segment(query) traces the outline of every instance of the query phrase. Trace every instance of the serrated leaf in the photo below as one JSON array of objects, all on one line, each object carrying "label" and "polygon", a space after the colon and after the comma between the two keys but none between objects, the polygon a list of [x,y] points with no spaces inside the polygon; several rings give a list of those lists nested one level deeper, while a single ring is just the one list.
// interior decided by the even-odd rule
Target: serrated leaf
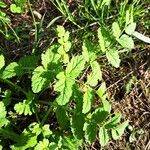
[{"label": "serrated leaf", "polygon": [[106,112],[110,113],[111,111],[111,106],[110,102],[106,100],[102,100],[103,108]]},{"label": "serrated leaf", "polygon": [[57,64],[59,59],[60,59],[60,55],[56,53],[53,52],[57,50],[57,46],[53,45],[55,46],[51,46],[49,49],[48,48],[46,52],[41,55],[42,62],[42,66],[43,65],[45,69],[51,69],[51,63],[56,64]]},{"label": "serrated leaf", "polygon": [[96,54],[94,47],[93,46],[88,39],[85,39],[83,43],[82,50],[82,54],[85,60],[85,61],[89,62],[90,61],[94,61],[96,59],[96,55],[95,52]]},{"label": "serrated leaf", "polygon": [[71,120],[71,130],[75,138],[76,137],[78,139],[82,139],[84,134],[83,132],[83,128],[85,121],[84,115],[81,114],[77,115],[79,114],[74,114]]},{"label": "serrated leaf", "polygon": [[83,104],[82,113],[86,114],[87,113],[91,110],[92,105],[94,96],[92,89],[88,88],[87,88],[83,96]]},{"label": "serrated leaf", "polygon": [[95,122],[91,122],[87,123],[87,121],[84,125],[83,131],[84,129],[85,133],[85,137],[86,141],[90,144],[92,144],[96,138],[97,130],[97,124]]},{"label": "serrated leaf", "polygon": [[34,150],[49,150],[49,146],[48,148],[49,144],[49,140],[44,138],[41,142],[40,140],[39,143],[35,146]]},{"label": "serrated leaf", "polygon": [[19,115],[24,114],[25,116],[28,115],[32,115],[34,112],[34,108],[32,103],[33,97],[32,98],[30,94],[30,98],[29,96],[28,99],[23,101],[24,102],[20,102],[16,104],[15,103],[14,109]]},{"label": "serrated leaf", "polygon": [[121,34],[121,31],[118,23],[116,22],[115,21],[112,25],[112,27],[113,35],[116,37],[114,38],[119,38]]},{"label": "serrated leaf", "polygon": [[57,26],[58,37],[63,37],[65,34],[65,28],[62,26]]},{"label": "serrated leaf", "polygon": [[118,139],[123,135],[124,131],[128,125],[128,121],[125,121],[125,122],[119,125],[111,130],[112,136],[113,139],[116,140]]},{"label": "serrated leaf", "polygon": [[97,93],[99,97],[101,100],[105,100],[107,96],[106,89],[107,91],[106,87],[106,83],[104,82],[102,82],[101,86],[98,88]]},{"label": "serrated leaf", "polygon": [[134,48],[134,42],[132,38],[125,34],[124,34],[116,41],[118,41],[120,45],[121,45],[125,48],[132,49]]},{"label": "serrated leaf", "polygon": [[75,81],[66,76],[65,76],[64,72],[60,72],[57,76],[58,81],[54,86],[54,90],[58,92],[61,92],[59,96],[58,96],[56,100],[59,106],[60,105],[64,105],[69,102],[70,98],[72,95],[72,87]]},{"label": "serrated leaf", "polygon": [[69,150],[77,150],[79,147],[80,146],[82,145],[82,140],[79,140],[75,138],[72,136],[64,136],[63,139],[63,146],[67,147],[68,149]]},{"label": "serrated leaf", "polygon": [[69,119],[65,110],[63,107],[58,107],[56,111],[56,117],[62,129],[67,129],[69,126]]},{"label": "serrated leaf", "polygon": [[108,116],[109,113],[106,111],[105,111],[103,107],[98,107],[100,108],[96,108],[92,115],[92,120],[96,121],[95,122],[99,124],[103,123]]},{"label": "serrated leaf", "polygon": [[4,127],[3,126],[8,124],[8,120],[6,119],[6,115],[7,113],[5,109],[4,103],[2,102],[0,102],[0,128]]},{"label": "serrated leaf", "polygon": [[25,56],[21,58],[18,63],[21,68],[22,66],[25,70],[29,71],[35,68],[37,64],[39,59],[38,58],[37,56]]},{"label": "serrated leaf", "polygon": [[109,129],[114,127],[118,124],[116,123],[119,123],[122,117],[122,115],[118,113],[116,114],[115,115],[115,116],[108,121],[106,122],[105,127],[107,129]]},{"label": "serrated leaf", "polygon": [[70,64],[69,62],[66,68],[66,75],[73,79],[77,78],[84,68],[85,62],[85,60],[83,56],[81,55],[82,56],[78,56],[72,57],[72,58],[70,62]]},{"label": "serrated leaf", "polygon": [[2,74],[2,78],[5,79],[11,78],[17,75],[18,76],[22,74],[23,72],[22,73],[22,68],[20,67],[18,63],[14,62],[13,62],[9,64],[4,70]]},{"label": "serrated leaf", "polygon": [[38,93],[39,92],[44,88],[48,86],[50,82],[52,77],[50,72],[46,72],[48,71],[46,70],[41,66],[37,67],[33,72],[33,75],[31,81],[32,79],[32,90],[34,93]]},{"label": "serrated leaf", "polygon": [[91,61],[91,65],[92,73],[87,77],[87,81],[86,84],[89,84],[91,86],[96,86],[98,82],[98,80],[102,80],[102,73],[100,67],[100,66],[97,61],[93,61],[92,63]]},{"label": "serrated leaf", "polygon": [[100,127],[99,134],[100,144],[102,147],[107,145],[110,139],[109,134],[107,130],[108,129],[103,128],[105,127]]},{"label": "serrated leaf", "polygon": [[102,34],[101,28],[98,29],[98,34],[99,42],[101,50],[103,53],[106,52],[105,43],[104,38]]},{"label": "serrated leaf", "polygon": [[109,63],[113,66],[117,68],[120,66],[120,61],[121,61],[119,57],[119,53],[117,49],[113,48],[111,49],[106,51],[106,56],[108,60]]},{"label": "serrated leaf", "polygon": [[1,53],[0,58],[0,69],[2,69],[5,65],[5,59],[3,55]]},{"label": "serrated leaf", "polygon": [[132,35],[136,28],[136,24],[137,23],[133,22],[131,23],[125,28],[125,32],[130,35]]}]

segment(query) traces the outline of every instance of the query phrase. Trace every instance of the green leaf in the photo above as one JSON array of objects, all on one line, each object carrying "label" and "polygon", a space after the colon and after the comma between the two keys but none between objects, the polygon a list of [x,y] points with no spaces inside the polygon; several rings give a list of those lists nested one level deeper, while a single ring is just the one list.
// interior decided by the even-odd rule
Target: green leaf
[{"label": "green leaf", "polygon": [[19,115],[24,114],[25,116],[28,115],[32,115],[33,111],[32,109],[31,102],[27,100],[22,101],[24,102],[20,102],[16,104],[15,103],[14,109]]},{"label": "green leaf", "polygon": [[63,146],[65,146],[64,150],[65,149],[72,150],[78,150],[79,146],[82,146],[82,140],[75,139],[73,136],[63,136]]},{"label": "green leaf", "polygon": [[42,131],[43,135],[45,138],[50,136],[51,134],[52,136],[52,131],[50,130],[50,126],[51,125],[47,124],[43,126],[42,127]]},{"label": "green leaf", "polygon": [[44,138],[41,142],[40,140],[39,143],[35,146],[34,150],[49,150],[49,146],[48,148],[49,144],[49,140]]},{"label": "green leaf", "polygon": [[87,113],[91,110],[92,105],[94,96],[93,93],[92,89],[88,88],[87,88],[83,96],[83,104],[82,113],[86,114]]},{"label": "green leaf", "polygon": [[128,121],[125,121],[125,122],[112,129],[111,131],[113,139],[116,140],[118,139],[123,135],[124,131],[128,125]]},{"label": "green leaf", "polygon": [[102,73],[100,67],[100,66],[97,61],[92,61],[94,62],[91,62],[92,73],[87,77],[87,81],[86,84],[89,84],[91,86],[96,86],[98,84],[98,80],[102,80]]},{"label": "green leaf", "polygon": [[51,69],[52,65],[50,64],[53,63],[53,68],[55,63],[56,64],[57,64],[60,58],[60,55],[56,53],[53,52],[57,50],[57,46],[53,45],[55,46],[51,46],[49,49],[48,48],[46,52],[41,55],[42,62],[42,66],[43,65],[45,69]]},{"label": "green leaf", "polygon": [[102,127],[100,127],[99,134],[100,144],[102,147],[107,145],[110,139],[109,134],[107,130],[108,129],[106,129]]},{"label": "green leaf", "polygon": [[58,81],[54,86],[54,90],[58,92],[61,92],[59,96],[58,96],[56,100],[59,106],[60,105],[64,105],[69,102],[70,98],[72,95],[72,87],[75,81],[66,76],[65,76],[64,72],[60,72],[57,76]]},{"label": "green leaf", "polygon": [[11,78],[17,75],[17,76],[22,75],[22,69],[19,65],[18,63],[14,62],[13,62],[9,64],[4,70],[2,74],[2,78],[4,79]]},{"label": "green leaf", "polygon": [[100,27],[98,30],[98,34],[99,42],[101,50],[103,53],[106,52],[105,43],[104,36],[103,38],[102,32]]},{"label": "green leaf", "polygon": [[106,87],[106,83],[104,82],[102,82],[101,86],[98,88],[97,93],[98,95],[101,100],[106,100],[107,96],[106,89],[107,91]]},{"label": "green leaf", "polygon": [[0,102],[0,128],[1,128],[6,125],[8,124],[8,120],[6,118],[7,111],[5,109],[4,103],[2,102]]},{"label": "green leaf", "polygon": [[109,129],[114,127],[118,124],[116,123],[119,123],[122,117],[122,115],[118,113],[116,114],[115,115],[115,116],[108,121],[106,122],[105,127],[107,129]]},{"label": "green leaf", "polygon": [[130,35],[132,35],[136,28],[136,23],[133,22],[131,23],[125,28],[125,32]]},{"label": "green leaf", "polygon": [[106,100],[102,100],[103,108],[106,112],[110,113],[111,111],[111,106],[110,102]]},{"label": "green leaf", "polygon": [[62,129],[67,129],[69,126],[69,119],[65,110],[63,107],[58,107],[56,111],[56,116],[59,123]]},{"label": "green leaf", "polygon": [[119,57],[119,53],[117,49],[116,48],[112,48],[112,49],[106,51],[106,56],[108,60],[109,63],[113,66],[117,68],[120,66],[120,61],[121,61]]},{"label": "green leaf", "polygon": [[92,121],[93,119],[96,123],[100,124],[104,122],[107,118],[109,114],[107,111],[105,111],[103,107],[100,107],[96,108],[94,112],[92,114]]},{"label": "green leaf", "polygon": [[71,119],[71,130],[75,138],[80,139],[82,139],[84,134],[83,132],[83,128],[85,121],[84,115],[80,114],[74,114],[72,118]]},{"label": "green leaf", "polygon": [[116,37],[114,38],[119,38],[121,34],[121,31],[118,23],[116,22],[115,21],[112,25],[112,27],[113,35]]},{"label": "green leaf", "polygon": [[83,56],[81,55],[82,56],[78,56],[72,57],[72,58],[70,62],[70,64],[69,62],[66,68],[66,76],[67,74],[70,78],[74,79],[77,78],[84,68],[85,62],[85,60]]},{"label": "green leaf", "polygon": [[95,60],[96,58],[96,53],[94,48],[90,41],[87,39],[85,39],[83,43],[82,50],[82,54],[85,60],[85,61],[90,62],[91,60],[91,62]]},{"label": "green leaf", "polygon": [[134,48],[134,42],[132,38],[125,34],[124,34],[116,41],[118,41],[120,45],[121,45],[125,48],[132,49]]},{"label": "green leaf", "polygon": [[59,150],[58,147],[58,145],[56,143],[52,142],[49,144],[49,150]]},{"label": "green leaf", "polygon": [[5,59],[3,55],[1,53],[0,58],[0,69],[2,69],[5,65]]},{"label": "green leaf", "polygon": [[6,8],[7,6],[5,3],[0,1],[0,7],[2,8]]},{"label": "green leaf", "polygon": [[26,72],[28,71],[32,71],[31,70],[35,69],[36,65],[37,65],[38,61],[39,60],[37,56],[25,56],[21,58],[18,63],[21,68],[25,68],[24,69]]},{"label": "green leaf", "polygon": [[87,122],[89,123],[85,122],[83,130],[85,131],[85,137],[86,141],[90,144],[92,144],[96,138],[97,130],[97,124],[94,122]]},{"label": "green leaf", "polygon": [[32,79],[32,90],[34,93],[38,93],[39,92],[43,89],[45,88],[50,84],[51,80],[52,76],[51,78],[51,73],[46,70],[41,66],[37,67],[33,72],[33,75],[31,81]]},{"label": "green leaf", "polygon": [[22,12],[21,7],[17,6],[15,5],[17,4],[11,4],[10,7],[10,9],[12,13],[21,13]]}]

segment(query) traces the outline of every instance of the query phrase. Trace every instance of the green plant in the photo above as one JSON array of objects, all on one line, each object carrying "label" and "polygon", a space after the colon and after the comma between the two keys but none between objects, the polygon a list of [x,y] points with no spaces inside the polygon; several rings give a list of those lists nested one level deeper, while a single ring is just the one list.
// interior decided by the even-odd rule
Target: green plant
[{"label": "green plant", "polygon": [[[83,40],[82,54],[72,55],[71,54],[72,45],[69,32],[65,30],[63,26],[57,26],[58,39],[58,43],[53,45],[41,54],[40,64],[38,64],[39,60],[37,56],[27,56],[22,58],[17,62],[12,62],[6,66],[6,63],[3,55],[0,55],[0,78],[1,82],[5,83],[14,89],[15,89],[18,94],[21,93],[25,98],[15,103],[14,108],[15,113],[12,115],[6,111],[12,102],[4,100],[5,97],[10,98],[10,92],[4,96],[4,98],[0,106],[2,111],[1,116],[2,124],[0,127],[0,135],[1,137],[10,139],[14,141],[14,145],[11,145],[11,149],[16,150],[22,150],[30,148],[39,149],[73,149],[75,150],[82,146],[82,142],[92,143],[96,140],[97,133],[100,140],[100,144],[102,147],[108,144],[111,138],[115,140],[120,138],[123,134],[125,129],[128,125],[128,121],[121,123],[121,114],[111,112],[111,105],[108,99],[106,85],[104,81],[103,82],[101,67],[97,60],[98,56],[106,52],[106,56],[111,64],[116,67],[119,67],[120,59],[116,57],[116,53],[112,52],[114,54],[109,56],[105,46],[107,40],[103,41],[102,38],[109,38],[104,36],[102,29],[98,30],[99,44],[94,46],[88,39]],[[35,116],[36,120],[28,125],[20,134],[16,133],[12,128],[14,118],[14,115],[19,115],[26,116],[30,115]],[[30,84],[23,88],[13,82],[24,75],[28,76],[27,80],[31,81],[31,89]],[[40,99],[41,94],[50,89],[53,89],[57,96],[52,96],[48,99]],[[58,125],[58,129],[49,126],[48,123],[49,117],[52,117],[52,114],[55,114]],[[43,104],[47,104],[47,110],[41,114],[39,106]],[[112,34],[117,38],[114,42],[118,42],[120,40],[119,36],[121,36],[120,31]],[[96,98],[99,98],[99,104],[94,104]],[[114,22],[113,27],[118,28],[118,25]],[[113,63],[115,58],[117,58],[117,62]],[[101,51],[99,49],[99,45],[100,43]],[[99,86],[100,81],[103,83]],[[5,117],[7,113],[9,117]],[[12,77],[14,80],[10,81]],[[98,91],[96,88],[98,86]]]}]

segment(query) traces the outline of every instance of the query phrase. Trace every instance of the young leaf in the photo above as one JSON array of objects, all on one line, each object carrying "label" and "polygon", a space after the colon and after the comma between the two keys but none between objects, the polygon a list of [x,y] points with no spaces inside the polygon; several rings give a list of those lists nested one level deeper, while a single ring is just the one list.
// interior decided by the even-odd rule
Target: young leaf
[{"label": "young leaf", "polygon": [[123,135],[124,131],[128,125],[128,121],[125,121],[125,122],[120,125],[119,125],[111,130],[112,136],[113,139],[116,140],[118,139]]},{"label": "young leaf", "polygon": [[0,58],[0,69],[2,69],[5,65],[5,59],[3,55],[1,53]]},{"label": "young leaf", "polygon": [[58,81],[54,86],[54,90],[58,92],[61,92],[59,96],[58,96],[56,100],[59,106],[60,104],[61,106],[64,105],[69,102],[70,98],[72,95],[72,87],[75,81],[66,76],[65,76],[64,72],[60,72],[57,76]]},{"label": "young leaf", "polygon": [[67,129],[69,126],[69,119],[65,110],[63,107],[58,107],[56,111],[56,116],[59,123],[62,129]]},{"label": "young leaf", "polygon": [[66,75],[73,79],[77,78],[84,68],[85,62],[85,60],[83,56],[81,55],[82,56],[78,56],[72,57],[72,58],[70,62],[70,64],[69,62],[66,68]]},{"label": "young leaf", "polygon": [[112,25],[112,28],[113,34],[117,40],[120,36],[121,34],[121,31],[118,23],[116,22],[115,21]]},{"label": "young leaf", "polygon": [[94,62],[91,62],[92,73],[87,77],[87,81],[86,84],[89,84],[91,86],[96,86],[98,82],[98,80],[102,80],[102,73],[100,67],[100,66],[97,61],[92,61]]},{"label": "young leaf", "polygon": [[136,23],[132,22],[134,23],[130,23],[125,29],[125,31],[128,35],[132,35],[136,28]]},{"label": "young leaf", "polygon": [[32,79],[32,90],[34,93],[38,93],[39,92],[44,88],[48,86],[51,80],[51,73],[46,70],[41,66],[38,67],[33,71],[33,75],[31,81]]},{"label": "young leaf", "polygon": [[49,69],[51,69],[51,63],[56,64],[57,64],[59,59],[60,59],[60,55],[56,53],[53,52],[57,50],[57,46],[53,45],[55,46],[51,46],[49,49],[48,48],[46,52],[41,55],[42,63],[42,64],[44,67],[44,68],[48,70]]},{"label": "young leaf", "polygon": [[8,120],[6,119],[6,115],[7,113],[5,109],[4,103],[2,102],[0,102],[0,128],[4,127],[3,126],[8,124]]},{"label": "young leaf", "polygon": [[109,134],[107,130],[108,129],[103,128],[105,127],[100,127],[99,134],[100,144],[102,147],[107,145],[110,139]]},{"label": "young leaf", "polygon": [[83,104],[82,113],[87,114],[85,113],[89,112],[92,106],[94,96],[92,92],[94,92],[91,90],[93,89],[87,88],[83,96]]},{"label": "young leaf", "polygon": [[97,124],[94,122],[88,122],[90,123],[85,122],[83,130],[85,131],[85,138],[88,143],[91,144],[93,143],[96,137],[97,131]]},{"label": "young leaf", "polygon": [[35,146],[34,150],[49,150],[49,140],[44,138],[43,141],[39,141],[39,143]]},{"label": "young leaf", "polygon": [[21,13],[22,12],[21,7],[17,6],[15,5],[17,4],[11,4],[10,7],[10,9],[12,13]]},{"label": "young leaf", "polygon": [[4,79],[11,78],[17,75],[18,76],[22,74],[22,69],[19,65],[18,63],[14,62],[13,62],[9,64],[4,70],[2,74],[2,78]]},{"label": "young leaf", "polygon": [[117,49],[116,48],[112,48],[112,49],[106,51],[106,56],[108,60],[109,63],[113,66],[117,68],[120,66],[120,62],[119,53]]},{"label": "young leaf", "polygon": [[83,133],[84,135],[83,130],[83,128],[85,121],[84,115],[82,114],[74,114],[72,118],[71,119],[71,130],[75,138],[76,137],[78,139],[82,139],[83,137]]},{"label": "young leaf", "polygon": [[132,38],[125,34],[124,34],[116,41],[118,41],[120,45],[121,45],[125,48],[132,49],[134,48],[134,42]]},{"label": "young leaf", "polygon": [[32,107],[32,105],[30,101],[26,100],[25,100],[22,102],[17,103],[14,107],[14,109],[19,115],[24,114],[25,116],[28,115],[32,115],[32,114],[34,110]]},{"label": "young leaf", "polygon": [[122,117],[122,115],[118,113],[116,114],[115,115],[115,116],[108,121],[106,123],[105,128],[108,129],[115,127],[117,124],[118,123],[119,123]]}]

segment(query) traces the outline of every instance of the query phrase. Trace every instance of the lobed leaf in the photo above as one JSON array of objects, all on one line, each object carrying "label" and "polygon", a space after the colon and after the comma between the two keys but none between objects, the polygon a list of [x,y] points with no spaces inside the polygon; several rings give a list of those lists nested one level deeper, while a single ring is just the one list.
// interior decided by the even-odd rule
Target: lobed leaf
[{"label": "lobed leaf", "polygon": [[117,40],[120,36],[121,34],[121,31],[118,23],[116,22],[115,21],[112,25],[112,28],[113,34]]}]

